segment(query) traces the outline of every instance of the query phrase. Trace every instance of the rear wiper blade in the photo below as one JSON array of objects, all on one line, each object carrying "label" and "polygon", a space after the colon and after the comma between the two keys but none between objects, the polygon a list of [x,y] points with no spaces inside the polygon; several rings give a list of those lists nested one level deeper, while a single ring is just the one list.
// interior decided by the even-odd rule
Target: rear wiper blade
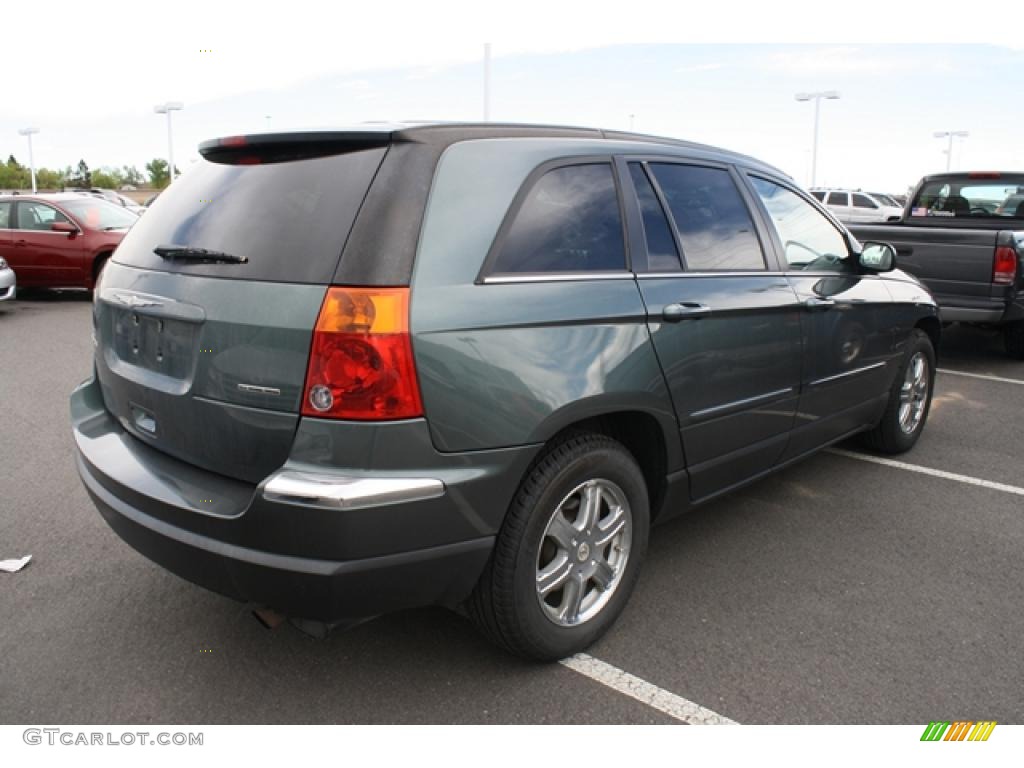
[{"label": "rear wiper blade", "polygon": [[195,247],[172,245],[161,245],[154,248],[153,252],[165,259],[194,261],[212,263],[231,263],[242,264],[248,262],[248,258],[218,251]]}]

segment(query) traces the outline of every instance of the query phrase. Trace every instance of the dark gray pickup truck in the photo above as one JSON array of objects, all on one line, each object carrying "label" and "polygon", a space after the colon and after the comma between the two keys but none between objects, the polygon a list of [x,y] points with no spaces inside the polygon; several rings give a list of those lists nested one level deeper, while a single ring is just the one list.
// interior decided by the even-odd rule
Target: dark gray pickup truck
[{"label": "dark gray pickup truck", "polygon": [[998,328],[1002,331],[1007,351],[1013,357],[1024,359],[1024,173],[982,172],[932,174],[922,179],[909,199],[901,219],[883,224],[848,226],[853,234],[863,241],[885,241],[895,246],[901,268],[915,275],[928,287],[938,300],[943,323],[960,322]]}]

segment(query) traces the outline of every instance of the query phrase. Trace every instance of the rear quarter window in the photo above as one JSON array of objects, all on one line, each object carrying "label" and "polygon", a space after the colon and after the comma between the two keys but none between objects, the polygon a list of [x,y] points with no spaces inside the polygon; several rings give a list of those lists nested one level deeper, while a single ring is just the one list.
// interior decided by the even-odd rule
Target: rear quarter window
[{"label": "rear quarter window", "polygon": [[[248,165],[223,164],[201,160],[165,190],[129,232],[115,253],[115,262],[152,270],[214,276],[220,278],[315,284],[330,283],[359,208],[387,149],[376,148],[336,155],[283,162]],[[164,259],[152,252],[157,245],[179,245],[218,251],[249,259],[245,264],[210,264]]]},{"label": "rear quarter window", "polygon": [[490,271],[497,274],[520,273],[548,273],[618,271],[626,268],[623,226],[615,180],[610,163],[589,163],[560,167],[547,171],[530,187],[499,242]]}]

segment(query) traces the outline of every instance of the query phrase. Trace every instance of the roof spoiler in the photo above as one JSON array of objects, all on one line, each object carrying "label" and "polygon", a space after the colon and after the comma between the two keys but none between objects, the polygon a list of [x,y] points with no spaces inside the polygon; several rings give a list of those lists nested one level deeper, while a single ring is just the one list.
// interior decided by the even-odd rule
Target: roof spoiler
[{"label": "roof spoiler", "polygon": [[392,142],[392,132],[388,130],[369,130],[365,131],[327,131],[260,134],[229,136],[202,142],[199,146],[199,153],[204,159],[216,163],[237,165],[263,164],[342,154],[387,146]]}]

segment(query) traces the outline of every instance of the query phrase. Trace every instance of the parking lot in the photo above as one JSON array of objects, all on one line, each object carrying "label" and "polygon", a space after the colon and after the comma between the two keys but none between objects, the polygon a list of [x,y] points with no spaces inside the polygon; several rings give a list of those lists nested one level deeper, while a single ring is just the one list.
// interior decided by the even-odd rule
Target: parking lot
[{"label": "parking lot", "polygon": [[[925,723],[937,719],[1024,720],[1022,685],[1024,495],[1019,445],[1024,431],[1024,364],[1007,359],[996,336],[952,327],[946,331],[930,421],[916,449],[888,466],[839,452],[824,453],[656,530],[639,585],[616,627],[588,653],[647,682],[633,686],[642,697],[681,698],[741,723]],[[90,305],[84,292],[35,292],[0,307],[0,559],[34,555],[30,566],[16,574],[0,574],[0,721],[99,723],[673,723],[672,706],[655,708],[564,665],[534,665],[507,656],[478,636],[466,619],[442,610],[425,609],[387,616],[317,642],[286,625],[268,632],[240,605],[186,583],[137,554],[109,530],[90,502],[75,472],[67,411],[68,393],[90,370]],[[935,476],[913,466],[964,477]]]}]

